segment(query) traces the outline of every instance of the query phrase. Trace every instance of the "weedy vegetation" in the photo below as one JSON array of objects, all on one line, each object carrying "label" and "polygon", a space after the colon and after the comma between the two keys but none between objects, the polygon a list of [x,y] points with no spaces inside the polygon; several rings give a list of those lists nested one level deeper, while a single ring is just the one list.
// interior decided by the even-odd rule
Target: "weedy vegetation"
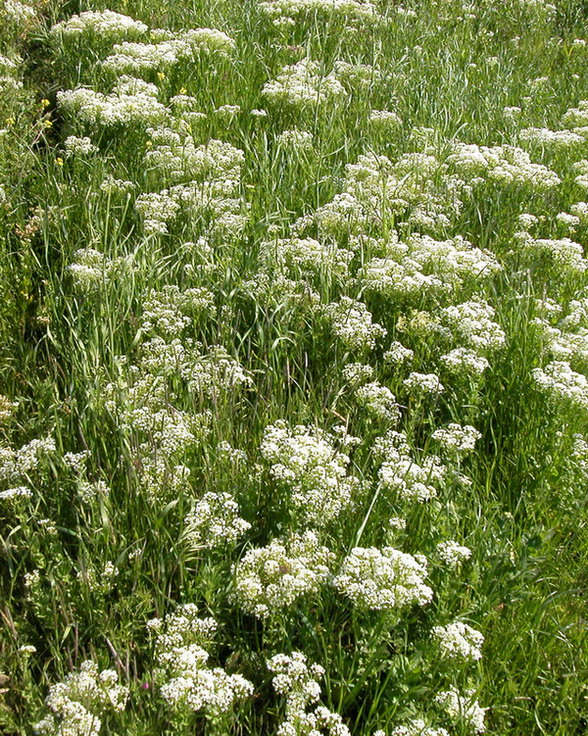
[{"label": "weedy vegetation", "polygon": [[0,731],[63,736],[227,736],[466,736],[477,734],[579,736],[588,732],[588,258],[588,8],[577,0],[116,0],[0,0]]}]

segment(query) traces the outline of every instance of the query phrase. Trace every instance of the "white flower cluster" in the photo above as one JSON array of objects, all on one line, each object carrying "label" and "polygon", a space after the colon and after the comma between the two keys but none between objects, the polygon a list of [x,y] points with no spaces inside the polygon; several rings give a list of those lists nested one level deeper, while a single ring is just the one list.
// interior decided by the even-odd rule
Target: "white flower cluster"
[{"label": "white flower cluster", "polygon": [[484,733],[486,729],[485,724],[485,713],[487,709],[480,706],[477,700],[473,699],[474,691],[466,691],[463,696],[455,687],[449,690],[438,693],[435,699],[446,711],[451,719],[458,723],[460,723],[470,730],[476,733]]},{"label": "white flower cluster", "polygon": [[374,369],[370,365],[359,363],[350,363],[344,366],[342,373],[345,380],[349,383],[357,386],[372,380],[374,377]]},{"label": "white flower cluster", "polygon": [[364,21],[371,20],[376,13],[374,4],[368,0],[267,0],[259,4],[260,9],[273,20],[282,20],[286,18],[297,18],[304,16],[319,14],[330,18],[335,17],[342,17],[348,20],[360,20]]},{"label": "white flower cluster", "polygon": [[374,258],[360,271],[359,276],[365,283],[368,290],[378,292],[390,297],[413,297],[421,293],[442,293],[450,291],[451,287],[438,276],[433,274],[429,275],[422,273],[417,263],[410,259],[400,262],[392,258]]},{"label": "white flower cluster", "polygon": [[11,58],[0,54],[0,70],[5,71],[16,71],[22,63],[21,57]]},{"label": "white flower cluster", "polygon": [[562,123],[566,128],[571,129],[583,135],[586,135],[586,128],[588,125],[588,100],[581,100],[578,104],[578,108],[571,108],[566,111],[562,118]]},{"label": "white flower cluster", "polygon": [[414,358],[414,351],[406,347],[400,341],[392,341],[388,349],[384,354],[384,361],[393,365],[399,367],[406,363],[409,363]]},{"label": "white flower cluster", "polygon": [[416,372],[411,372],[407,378],[403,380],[403,384],[407,389],[410,394],[417,395],[427,395],[436,396],[444,392],[445,388],[440,381],[439,376],[433,373],[427,374]]},{"label": "white flower cluster", "polygon": [[248,458],[247,452],[241,449],[235,448],[227,441],[220,441],[216,449],[217,449],[218,457],[232,464],[236,465],[245,463]]},{"label": "white flower cluster", "polygon": [[107,175],[103,180],[100,186],[100,191],[104,192],[109,195],[121,195],[128,196],[135,188],[135,183],[128,180],[117,179],[111,175]]},{"label": "white flower cluster", "polygon": [[173,659],[175,649],[187,644],[192,644],[196,643],[203,647],[210,645],[217,628],[217,622],[210,617],[204,619],[199,618],[197,605],[191,603],[178,606],[173,614],[168,614],[164,619],[154,618],[147,623],[148,629],[156,634],[155,644],[159,659],[164,662]]},{"label": "white flower cluster", "polygon": [[239,362],[230,356],[221,345],[212,345],[205,354],[201,352],[199,346],[195,347],[189,338],[185,344],[176,337],[169,344],[159,337],[154,337],[142,344],[140,366],[150,373],[181,378],[190,392],[211,399],[218,399],[224,396],[229,396],[231,391],[241,387],[247,388],[252,385],[252,379]]},{"label": "white flower cluster", "polygon": [[505,331],[494,321],[495,311],[490,305],[481,300],[477,300],[449,306],[442,309],[439,314],[441,326],[449,331],[453,337],[461,342],[463,347],[467,347],[482,351],[491,351],[503,347],[506,341]]},{"label": "white flower cluster", "polygon": [[570,458],[572,462],[580,472],[583,478],[588,479],[588,443],[582,435],[578,434],[573,436],[572,452],[571,453]]},{"label": "white flower cluster", "polygon": [[183,291],[175,284],[167,284],[160,290],[151,290],[147,292],[143,307],[141,329],[146,335],[159,334],[167,338],[177,337],[188,327],[192,324],[193,318],[197,316],[212,316],[215,310],[214,303],[214,297],[211,291],[203,287],[190,288]]},{"label": "white flower cluster", "polygon": [[357,163],[346,165],[344,191],[310,215],[300,218],[294,226],[300,233],[316,224],[321,235],[332,235],[345,234],[362,235],[381,232],[382,222],[388,222],[392,226],[402,222],[410,223],[413,228],[435,230],[448,227],[454,217],[462,210],[461,194],[465,186],[464,182],[449,173],[447,166],[431,155],[414,153],[403,155],[395,164],[384,155],[366,154],[359,157]]},{"label": "white flower cluster", "polygon": [[18,499],[25,499],[32,498],[33,494],[31,490],[27,487],[23,486],[16,486],[18,487],[9,488],[1,492],[0,493],[0,500],[12,501]]},{"label": "white flower cluster", "polygon": [[551,189],[561,183],[559,177],[552,171],[543,165],[533,163],[527,153],[521,149],[513,146],[502,146],[488,147],[471,144],[455,143],[452,151],[446,162],[459,174],[474,184],[487,180],[506,186],[513,185],[524,186],[539,192]]},{"label": "white flower cluster", "polygon": [[104,254],[91,247],[87,247],[77,250],[74,254],[75,261],[67,267],[72,277],[74,289],[79,292],[86,295],[95,292],[110,282],[117,273],[130,266],[130,261],[125,257],[110,259]]},{"label": "white flower cluster", "polygon": [[113,587],[115,578],[119,575],[119,569],[111,561],[107,561],[99,570],[91,564],[77,571],[77,578],[92,592],[105,594],[111,591]]},{"label": "white flower cluster", "polygon": [[381,550],[374,547],[367,548],[355,547],[344,560],[338,573],[333,580],[335,587],[358,607],[378,610],[393,609],[409,605],[424,605],[432,600],[433,590],[424,583],[427,573],[427,563],[423,556],[414,557],[391,547],[385,547]]},{"label": "white flower cluster", "polygon": [[98,37],[113,43],[128,38],[140,36],[148,31],[148,27],[143,23],[125,15],[108,10],[103,11],[84,11],[78,15],[74,15],[67,20],[53,25],[50,31],[50,35],[55,38],[76,39],[86,36],[92,38]]},{"label": "white flower cluster", "polygon": [[166,455],[156,446],[149,454],[145,445],[140,445],[139,452],[141,453],[139,469],[140,486],[147,498],[154,502],[169,499],[174,499],[186,494],[188,487],[188,481],[190,474],[190,469],[185,465]]},{"label": "white flower cluster", "polygon": [[233,544],[246,532],[251,528],[251,524],[240,517],[238,504],[229,493],[208,492],[197,502],[194,508],[185,518],[185,528],[183,536],[186,542],[193,548],[213,548]]},{"label": "white flower cluster", "polygon": [[459,375],[460,374],[472,377],[480,377],[490,367],[490,363],[484,356],[480,356],[477,352],[469,348],[461,347],[453,350],[448,353],[441,356],[440,361],[449,372]]},{"label": "white flower cluster", "polygon": [[553,130],[546,128],[527,128],[519,131],[520,142],[536,146],[540,146],[547,149],[558,150],[566,149],[583,143],[585,138],[577,133],[569,130]]},{"label": "white flower cluster", "polygon": [[347,277],[349,264],[354,254],[350,251],[340,248],[334,243],[323,243],[311,238],[290,238],[261,243],[261,256],[265,263],[267,268],[284,268],[294,276],[299,274],[317,273],[327,277],[342,280]]},{"label": "white flower cluster", "polygon": [[177,32],[175,35],[170,32],[165,33],[166,38],[156,43],[141,43],[126,41],[115,45],[113,49],[114,53],[106,58],[102,63],[103,68],[119,74],[127,73],[139,75],[147,71],[167,69],[178,64],[185,65],[198,58],[200,54],[213,54],[225,56],[230,54],[235,48],[235,42],[226,34],[219,30],[207,28],[200,28]]},{"label": "white flower cluster", "polygon": [[[5,96],[9,92],[17,92],[23,88],[23,82],[15,77],[14,75],[4,74],[0,76],[0,90]],[[0,139],[7,135],[9,131],[7,127],[0,129]],[[4,197],[2,201],[5,199],[5,192]]]},{"label": "white flower cluster", "polygon": [[111,491],[103,480],[91,481],[79,479],[77,485],[77,489],[78,495],[83,502],[89,504],[98,499],[106,499]]},{"label": "white flower cluster", "polygon": [[296,700],[300,706],[304,706],[308,701],[315,702],[320,696],[321,689],[318,681],[324,676],[324,669],[319,665],[315,663],[308,665],[306,656],[299,652],[292,652],[292,655],[277,654],[267,662],[268,669],[274,674],[272,681],[273,686],[277,693],[287,695],[292,700]]},{"label": "white flower cluster", "polygon": [[457,568],[466,560],[472,556],[472,551],[467,547],[460,545],[456,540],[447,540],[437,544],[437,551],[441,560],[447,565],[452,568]]},{"label": "white flower cluster", "polygon": [[568,401],[573,405],[583,409],[588,409],[588,379],[584,374],[573,371],[569,363],[565,361],[552,361],[543,369],[539,368],[533,369],[532,375],[539,389],[555,400]]},{"label": "white flower cluster", "polygon": [[568,313],[561,321],[559,326],[563,329],[567,329],[588,328],[588,297],[579,297],[581,298],[571,300],[568,306]]},{"label": "white flower cluster", "polygon": [[557,223],[561,225],[571,232],[574,232],[577,227],[580,223],[580,218],[570,213],[562,212],[557,214],[555,219]]},{"label": "white flower cluster", "polygon": [[371,313],[363,302],[344,296],[338,302],[327,305],[324,309],[324,313],[330,321],[334,333],[348,349],[360,351],[373,349],[378,339],[386,336],[387,330],[378,323],[373,322]]},{"label": "white flower cluster", "polygon": [[[448,731],[446,729],[427,726],[424,720],[418,718],[410,721],[405,724],[395,727],[390,734],[390,736],[450,736]],[[379,731],[373,734],[375,736],[385,736],[384,731]]]},{"label": "white flower cluster", "polygon": [[168,226],[169,222],[175,220],[181,208],[177,192],[165,189],[158,192],[144,193],[138,196],[135,202],[135,209],[143,218],[143,226],[146,234],[164,234],[168,232]]},{"label": "white flower cluster", "polygon": [[338,60],[333,64],[333,73],[350,94],[369,91],[374,84],[381,80],[382,75],[379,70],[368,64],[354,63]]},{"label": "white flower cluster", "polygon": [[[23,97],[21,92],[24,88],[23,78],[25,70],[22,57],[6,47],[6,40],[10,37],[5,34],[2,48],[9,52],[10,56],[0,55],[0,97],[4,116],[3,123],[4,127],[0,127],[0,145],[9,139],[13,131],[14,118],[8,115],[10,110],[16,111],[23,103]],[[36,17],[36,11],[27,5],[16,0],[5,0],[3,9],[1,0],[0,1],[0,20],[7,29],[12,19],[16,27],[12,29],[13,35],[27,28],[29,20]],[[6,200],[6,193],[3,188],[0,197],[0,204]],[[26,14],[29,9],[33,14],[28,18]],[[23,14],[19,13],[22,8]]]},{"label": "white flower cluster", "polygon": [[97,499],[106,499],[110,493],[110,489],[102,479],[94,480],[88,480],[88,474],[87,463],[92,454],[86,450],[78,453],[69,452],[63,455],[63,461],[67,466],[75,475],[78,497],[85,503],[91,503]]},{"label": "white flower cluster", "polygon": [[355,392],[355,397],[359,405],[363,407],[369,415],[388,424],[395,424],[400,418],[400,410],[395,397],[390,389],[376,381],[365,384],[359,387]]},{"label": "white flower cluster", "polygon": [[264,307],[277,307],[283,310],[283,305],[287,303],[289,308],[284,311],[283,317],[287,318],[307,312],[314,314],[321,309],[321,300],[319,295],[312,287],[307,279],[291,279],[281,272],[270,274],[264,270],[260,270],[253,279],[244,282],[243,287],[245,293]]},{"label": "white flower cluster", "polygon": [[392,297],[409,297],[421,296],[423,292],[434,294],[450,293],[462,286],[465,280],[472,281],[491,276],[502,269],[492,254],[474,247],[461,237],[440,241],[425,235],[414,234],[402,243],[395,236],[386,245],[386,254],[384,258],[374,258],[361,269],[358,275],[363,281],[368,289]]},{"label": "white flower cluster", "polygon": [[579,186],[585,189],[588,189],[588,160],[584,159],[576,162],[572,167],[579,173],[575,178],[575,183]]},{"label": "white flower cluster", "polygon": [[351,736],[348,727],[344,725],[340,716],[319,704],[310,709],[319,699],[322,691],[318,681],[324,676],[324,670],[320,665],[307,663],[306,655],[293,651],[291,655],[278,654],[267,661],[268,668],[274,675],[272,683],[276,692],[286,697],[285,719],[278,728],[277,736],[321,736],[325,732],[331,736]]},{"label": "white flower cluster", "polygon": [[79,249],[74,255],[75,261],[67,267],[72,276],[75,289],[84,292],[90,292],[95,290],[108,280],[108,276],[110,269],[110,263],[104,254],[92,248]]},{"label": "white flower cluster", "polygon": [[[192,397],[200,402],[234,396],[235,389],[251,385],[252,379],[237,360],[231,357],[222,346],[214,345],[204,352],[200,344],[183,334],[199,319],[208,319],[216,313],[212,292],[202,286],[181,290],[176,284],[168,284],[157,290],[151,289],[144,294],[143,308],[136,339],[139,357],[137,364],[128,366],[123,356],[118,362],[118,373],[114,380],[103,388],[99,401],[115,417],[122,431],[126,432],[135,457],[134,463],[142,491],[153,501],[185,495],[188,489],[189,468],[183,463],[189,449],[201,442],[208,432],[212,414],[209,410],[196,414],[173,406],[175,384],[182,382]],[[233,518],[233,532],[245,522]],[[225,504],[225,511],[229,511],[229,504]]]},{"label": "white flower cluster", "polygon": [[46,702],[52,713],[34,726],[35,732],[48,736],[97,736],[101,727],[101,715],[109,710],[121,711],[125,708],[129,693],[128,688],[118,684],[118,674],[113,670],[103,670],[99,672],[98,666],[93,661],[89,660],[82,663],[78,672],[74,672],[67,676],[65,680],[50,687]]},{"label": "white flower cluster", "polygon": [[228,675],[221,667],[208,667],[209,654],[205,648],[210,644],[217,625],[213,618],[202,619],[198,617],[197,607],[193,604],[185,604],[177,608],[175,613],[167,616],[163,619],[154,619],[148,622],[148,628],[156,635],[155,650],[158,667],[156,676],[161,684],[161,695],[170,706],[196,712],[203,710],[209,715],[218,715],[231,709],[236,702],[253,694],[253,685],[241,675]]},{"label": "white flower cluster", "polygon": [[436,455],[425,456],[419,463],[412,457],[405,433],[389,430],[386,435],[377,439],[374,445],[375,455],[384,459],[378,474],[378,479],[383,488],[395,491],[402,500],[424,502],[438,495],[435,487],[443,483],[447,470]]},{"label": "white flower cluster", "polygon": [[145,167],[159,178],[176,182],[190,180],[206,181],[210,182],[211,195],[215,194],[214,188],[227,192],[232,193],[240,178],[244,155],[243,151],[223,141],[212,139],[205,144],[196,146],[193,138],[189,135],[183,135],[167,127],[148,129],[153,146],[145,155]]},{"label": "white flower cluster", "polygon": [[273,540],[265,547],[252,549],[235,565],[235,592],[237,599],[244,610],[262,619],[266,618],[293,605],[301,597],[318,592],[323,584],[330,578],[330,567],[333,562],[333,555],[327,548],[319,544],[317,535],[311,531],[307,531],[302,534],[295,534],[285,540],[277,539]]},{"label": "white flower cluster", "polygon": [[34,439],[17,450],[4,446],[0,446],[0,481],[5,481],[11,483],[25,477],[31,472],[37,469],[43,457],[52,454],[56,449],[55,441],[50,437],[43,439]]},{"label": "white flower cluster", "polygon": [[[157,335],[141,344],[139,367],[150,374],[183,379],[188,391],[198,396],[216,400],[229,396],[231,392],[239,388],[249,388],[252,384],[252,378],[235,358],[231,357],[222,346],[214,345],[204,352],[188,338],[183,342],[177,337],[166,343],[164,339]],[[177,314],[166,323],[166,327],[170,326],[172,319],[176,320],[176,326],[182,324]],[[190,318],[184,315],[187,325]]]},{"label": "white flower cluster", "polygon": [[80,137],[72,135],[66,138],[64,142],[65,157],[67,158],[88,156],[98,152],[99,150],[97,146],[93,144],[89,137]]},{"label": "white flower cluster", "polygon": [[357,198],[348,192],[344,192],[334,196],[330,202],[317,209],[314,213],[302,217],[294,224],[294,231],[302,233],[317,223],[321,237],[346,233],[360,234],[366,230],[370,224],[374,225],[378,215],[367,210]]},{"label": "white flower cluster", "polygon": [[323,104],[330,101],[347,98],[347,92],[333,71],[328,75],[321,74],[321,65],[317,62],[308,59],[303,59],[296,64],[284,67],[275,80],[267,82],[261,92],[273,106],[287,106],[295,108],[303,108]]},{"label": "white flower cluster", "polygon": [[397,130],[398,128],[402,126],[402,121],[398,114],[392,111],[384,110],[371,110],[369,117],[369,122],[373,129],[385,132]]},{"label": "white flower cluster", "polygon": [[308,151],[312,150],[313,144],[313,134],[307,131],[298,129],[285,130],[277,136],[277,142],[285,148],[294,149],[292,150]]},{"label": "white flower cluster", "polygon": [[241,107],[238,105],[234,105],[226,104],[228,105],[223,105],[213,111],[214,115],[224,120],[225,121],[229,121],[236,118],[242,111]]},{"label": "white flower cluster", "polygon": [[167,222],[175,219],[180,211],[187,216],[199,219],[206,214],[210,220],[208,236],[216,235],[226,241],[229,236],[237,238],[247,223],[247,204],[239,195],[241,165],[244,159],[243,152],[229,144],[218,140],[210,140],[207,144],[196,146],[191,136],[182,135],[167,127],[149,129],[155,147],[145,155],[145,164],[152,178],[164,182],[169,180],[185,182],[155,192],[145,193],[136,199],[135,207],[144,218],[144,227],[147,232],[167,233]]},{"label": "white flower cluster", "polygon": [[337,442],[334,436],[318,428],[302,426],[291,427],[281,419],[274,424],[266,427],[260,448],[261,454],[265,461],[271,463],[270,472],[273,478],[282,483],[290,490],[290,502],[295,510],[306,523],[318,526],[327,524],[338,517],[341,512],[352,504],[354,494],[360,481],[347,475],[347,467],[350,462],[349,456],[337,450]]},{"label": "white flower cluster", "polygon": [[178,125],[177,126],[178,130],[183,129],[183,122],[188,124],[200,122],[207,118],[207,114],[200,110],[201,104],[198,99],[187,94],[182,93],[171,97],[169,101],[170,106],[177,118]]},{"label": "white flower cluster", "polygon": [[240,362],[228,355],[223,346],[210,346],[207,353],[197,357],[192,363],[181,368],[180,375],[186,382],[189,390],[200,395],[217,400],[223,396],[229,396],[231,391],[241,388],[250,388],[253,384],[252,377],[242,366]]},{"label": "white flower cluster", "polygon": [[75,119],[91,127],[134,126],[144,127],[158,125],[168,117],[168,109],[157,100],[157,90],[153,85],[137,86],[136,90],[128,89],[128,80],[116,85],[112,92],[106,95],[83,86],[73,90],[58,91],[57,96],[58,106],[68,118]]},{"label": "white flower cluster", "polygon": [[[576,358],[583,360],[588,360],[588,328],[584,327],[576,328],[575,332],[560,329],[552,326],[545,320],[538,318],[533,323],[540,328],[543,336],[550,351],[556,359],[565,360],[570,360]],[[560,324],[566,324],[566,319],[563,319]]]},{"label": "white flower cluster", "polygon": [[127,432],[136,444],[135,448],[139,461],[137,465],[140,472],[141,484],[147,496],[153,500],[179,496],[186,491],[189,469],[179,461],[188,448],[197,443],[207,430],[208,414],[190,415],[170,405],[168,390],[160,376],[141,371],[137,366],[131,366],[126,377],[121,377],[104,387],[101,398],[106,409],[116,417],[122,430]]},{"label": "white flower cluster", "polygon": [[24,24],[37,17],[37,10],[29,4],[18,0],[4,0],[4,17],[18,24]]},{"label": "white flower cluster", "polygon": [[583,247],[569,238],[553,239],[534,238],[526,232],[515,233],[515,242],[524,254],[530,255],[536,263],[538,256],[544,256],[550,259],[555,265],[572,273],[580,274],[585,272],[588,266],[588,262],[584,257]]},{"label": "white flower cluster", "polygon": [[237,193],[239,182],[219,181],[220,182],[208,181],[201,184],[191,184],[185,188],[178,187],[180,200],[189,217],[199,218],[204,215],[209,219],[206,233],[208,238],[226,244],[239,238],[242,234],[249,221],[249,213],[250,205],[241,197],[232,196]]},{"label": "white flower cluster", "polygon": [[432,628],[432,634],[437,641],[440,653],[443,657],[447,657],[451,659],[462,659],[468,661],[479,661],[482,657],[481,647],[484,641],[484,636],[479,631],[460,621],[456,621],[445,626],[436,626]]},{"label": "white flower cluster", "polygon": [[11,401],[11,399],[4,395],[0,393],[0,422],[5,422],[11,417],[13,412],[19,405],[19,403],[15,401]]},{"label": "white flower cluster", "polygon": [[432,438],[441,444],[447,450],[462,455],[472,452],[475,448],[475,444],[482,436],[480,432],[471,425],[461,425],[457,423],[451,423],[445,428],[439,428],[433,432]]}]

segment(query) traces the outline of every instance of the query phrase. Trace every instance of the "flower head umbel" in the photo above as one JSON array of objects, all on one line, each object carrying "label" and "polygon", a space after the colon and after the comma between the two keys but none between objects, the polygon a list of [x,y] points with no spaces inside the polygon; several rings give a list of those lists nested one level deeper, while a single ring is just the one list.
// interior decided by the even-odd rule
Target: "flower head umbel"
[{"label": "flower head umbel", "polygon": [[358,607],[380,610],[393,609],[413,604],[424,605],[432,600],[433,590],[424,583],[427,573],[426,559],[421,556],[417,558],[390,547],[386,547],[381,550],[374,547],[366,548],[355,547],[344,560],[339,572],[333,581],[336,588]]},{"label": "flower head umbel", "polygon": [[479,631],[460,621],[456,621],[445,626],[437,626],[432,628],[432,633],[437,641],[441,655],[450,659],[461,659],[467,661],[478,661],[482,658],[481,647],[484,641],[484,637]]},{"label": "flower head umbel", "polygon": [[161,696],[171,707],[193,711],[202,711],[210,715],[226,712],[239,700],[249,696],[253,693],[253,685],[240,675],[228,675],[222,668],[209,666],[209,648],[217,625],[213,618],[199,618],[197,607],[193,604],[185,604],[177,608],[175,612],[162,619],[153,619],[148,624],[149,628],[155,635],[155,649],[158,668],[156,676],[161,684]]},{"label": "flower head umbel", "polygon": [[52,713],[34,726],[36,732],[48,736],[97,736],[101,727],[101,716],[109,710],[121,711],[125,708],[129,693],[128,688],[118,684],[118,674],[113,670],[99,670],[98,666],[90,659],[81,664],[79,670],[67,676],[64,681],[51,686],[46,702]]},{"label": "flower head umbel", "polygon": [[292,652],[292,655],[278,654],[267,661],[268,669],[274,673],[272,683],[277,693],[282,695],[286,698],[285,718],[278,728],[277,736],[319,736],[325,732],[330,736],[351,736],[348,727],[344,725],[340,716],[320,704],[316,705],[322,692],[318,681],[324,676],[324,670],[319,664],[308,664],[306,656],[299,652]]},{"label": "flower head umbel", "polygon": [[338,517],[340,513],[352,504],[354,494],[359,485],[359,480],[347,474],[350,457],[337,449],[337,439],[331,434],[319,428],[300,426],[291,427],[281,420],[266,428],[261,446],[261,453],[264,459],[270,463],[270,474],[279,483],[289,489],[291,505],[307,525],[323,526]]},{"label": "flower head umbel", "polygon": [[275,539],[266,546],[249,550],[235,567],[235,593],[240,605],[247,611],[260,618],[266,618],[286,608],[291,607],[298,599],[317,593],[330,576],[330,568],[333,563],[333,555],[327,548],[319,544],[317,535],[311,531],[307,531],[303,534],[295,534],[286,539]]},{"label": "flower head umbel", "polygon": [[437,695],[435,699],[445,710],[452,721],[463,724],[470,731],[476,733],[482,733],[486,731],[485,720],[485,713],[487,709],[480,706],[477,700],[473,698],[474,691],[469,690],[462,694],[453,686],[450,690],[441,692]]}]

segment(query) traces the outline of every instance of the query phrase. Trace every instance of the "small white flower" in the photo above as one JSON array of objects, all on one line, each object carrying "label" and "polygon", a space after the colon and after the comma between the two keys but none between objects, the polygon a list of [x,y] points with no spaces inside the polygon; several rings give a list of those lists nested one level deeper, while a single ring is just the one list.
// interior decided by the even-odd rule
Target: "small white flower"
[{"label": "small white flower", "polygon": [[433,590],[423,582],[427,574],[426,560],[421,557],[417,558],[390,547],[386,547],[381,550],[373,547],[369,548],[355,547],[345,559],[338,574],[332,581],[339,592],[350,598],[353,603],[359,607],[380,610],[391,609],[413,604],[424,605],[432,600]]},{"label": "small white flower", "polygon": [[446,657],[454,659],[463,659],[467,661],[476,661],[480,660],[482,656],[481,649],[484,639],[483,635],[477,630],[460,621],[456,621],[443,627],[439,626],[433,627],[432,634],[437,640],[441,654]]},{"label": "small white flower", "polygon": [[467,547],[461,545],[457,542],[453,540],[448,540],[442,542],[437,545],[437,551],[442,561],[450,567],[455,568],[459,566],[464,561],[468,559],[472,556],[472,551]]}]

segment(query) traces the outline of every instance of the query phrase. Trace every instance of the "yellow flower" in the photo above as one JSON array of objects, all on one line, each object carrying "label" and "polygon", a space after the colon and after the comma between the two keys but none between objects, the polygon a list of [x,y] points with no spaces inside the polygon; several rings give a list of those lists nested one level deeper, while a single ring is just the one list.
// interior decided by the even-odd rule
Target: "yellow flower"
[{"label": "yellow flower", "polygon": [[158,72],[157,76],[160,81],[163,81],[165,78],[165,74],[162,72]]},{"label": "yellow flower", "polygon": [[47,129],[52,127],[53,126],[53,122],[49,119],[45,119],[43,123],[44,127],[47,128]]},{"label": "yellow flower", "polygon": [[64,162],[62,158],[61,157],[57,157],[55,161],[58,166],[61,167],[64,165]]},{"label": "yellow flower", "polygon": [[40,103],[43,108],[45,108],[49,106],[50,104],[50,102],[47,98],[43,98]]}]

